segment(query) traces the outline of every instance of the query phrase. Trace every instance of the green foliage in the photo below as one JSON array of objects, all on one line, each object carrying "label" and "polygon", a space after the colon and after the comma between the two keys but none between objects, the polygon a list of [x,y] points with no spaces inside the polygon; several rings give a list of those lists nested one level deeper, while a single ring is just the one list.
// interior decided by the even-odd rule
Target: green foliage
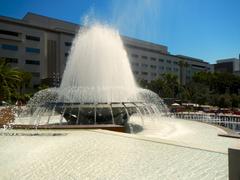
[{"label": "green foliage", "polygon": [[[170,74],[164,74],[157,79],[149,83],[144,82],[144,88],[147,88],[153,91],[163,98],[177,98],[183,101],[191,102],[201,104],[208,104],[217,106],[222,107],[240,107],[240,77],[232,74],[226,73],[222,73],[216,72],[218,73],[204,72],[197,72],[193,77],[191,82],[185,85],[181,85],[178,81],[177,76]],[[186,66],[183,61],[180,66]]]},{"label": "green foliage", "polygon": [[[196,93],[196,96],[200,97],[205,96],[209,96],[207,97],[209,98],[205,97],[205,103],[218,106],[221,107],[239,107],[240,103],[240,77],[229,73],[221,73],[217,72],[213,73],[209,72],[197,72],[193,77],[192,83],[193,82],[198,83],[198,92],[203,91],[200,93]],[[201,104],[203,102],[196,101],[196,102]],[[202,91],[204,87],[205,89],[206,90]]]},{"label": "green foliage", "polygon": [[159,96],[164,97],[176,98],[179,90],[179,85],[178,81],[177,76],[173,74],[167,73],[168,74],[163,74],[157,79],[153,81],[144,86],[158,94]]},{"label": "green foliage", "polygon": [[22,92],[22,88],[29,85],[31,80],[31,74],[27,72],[25,72],[21,70],[16,68],[12,68],[7,62],[4,58],[0,59],[0,101],[4,100],[5,101],[10,102],[13,100],[15,100],[20,98],[23,96]]},{"label": "green foliage", "polygon": [[38,91],[41,90],[49,88],[49,86],[45,84],[41,83],[38,88]]}]

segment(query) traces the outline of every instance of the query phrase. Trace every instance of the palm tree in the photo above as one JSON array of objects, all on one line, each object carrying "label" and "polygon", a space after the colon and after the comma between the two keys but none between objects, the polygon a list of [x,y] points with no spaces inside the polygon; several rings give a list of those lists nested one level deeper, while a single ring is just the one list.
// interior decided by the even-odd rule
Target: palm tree
[{"label": "palm tree", "polygon": [[162,75],[162,78],[164,82],[165,86],[165,95],[168,97],[175,98],[178,92],[179,86],[178,80],[176,79],[178,79],[176,75],[174,74],[168,73],[166,73]]},{"label": "palm tree", "polygon": [[5,100],[10,102],[13,94],[17,94],[18,89],[24,84],[30,82],[31,78],[31,76],[27,73],[16,68],[12,68],[5,59],[0,59],[0,101]]},{"label": "palm tree", "polygon": [[180,68],[180,84],[183,85],[183,73],[184,69],[186,69],[189,65],[186,61],[180,60],[178,64]]},{"label": "palm tree", "polygon": [[20,88],[20,92],[22,95],[22,91],[23,87],[29,87],[31,81],[32,75],[30,72],[26,72],[21,70],[19,70],[21,79]]}]

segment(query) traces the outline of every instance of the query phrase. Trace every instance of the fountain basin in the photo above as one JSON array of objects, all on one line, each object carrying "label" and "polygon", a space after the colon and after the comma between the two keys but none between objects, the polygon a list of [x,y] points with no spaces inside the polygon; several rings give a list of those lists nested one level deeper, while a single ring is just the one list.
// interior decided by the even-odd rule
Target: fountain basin
[{"label": "fountain basin", "polygon": [[10,128],[15,129],[44,129],[57,129],[55,130],[59,129],[59,130],[63,129],[67,129],[71,130],[76,129],[98,129],[114,131],[119,132],[125,132],[125,127],[120,125],[109,124],[95,125],[40,125],[36,126],[34,125],[18,124],[14,124],[10,126],[12,127]]},{"label": "fountain basin", "polygon": [[48,128],[57,128],[59,125],[59,129],[66,128],[83,128],[87,127],[92,128],[105,126],[107,128],[111,126],[113,128],[126,126],[128,121],[131,116],[136,116],[140,117],[159,113],[155,104],[142,102],[122,102],[100,103],[79,103],[57,102],[46,102],[40,106],[33,106],[27,109],[26,114],[23,114],[15,120],[14,125],[24,127],[23,124],[27,128]]}]

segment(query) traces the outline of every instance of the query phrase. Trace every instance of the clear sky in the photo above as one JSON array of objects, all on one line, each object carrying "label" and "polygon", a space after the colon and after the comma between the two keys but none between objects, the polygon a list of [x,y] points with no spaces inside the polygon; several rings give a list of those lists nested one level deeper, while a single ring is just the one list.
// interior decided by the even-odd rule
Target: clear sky
[{"label": "clear sky", "polygon": [[86,17],[91,20],[96,20],[110,25],[118,29],[121,34],[148,41],[165,45],[169,47],[169,52],[173,54],[181,54],[203,59],[209,62],[214,63],[216,59],[232,57],[237,57],[240,52],[240,0],[0,0],[0,15],[8,16],[18,18],[22,18],[27,12],[31,12],[60,19],[80,24],[84,24]]}]

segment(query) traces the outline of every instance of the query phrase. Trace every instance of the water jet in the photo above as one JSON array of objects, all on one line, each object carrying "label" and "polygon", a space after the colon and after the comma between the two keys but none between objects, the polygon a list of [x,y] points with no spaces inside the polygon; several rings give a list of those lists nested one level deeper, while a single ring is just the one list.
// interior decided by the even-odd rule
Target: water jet
[{"label": "water jet", "polygon": [[96,24],[86,29],[80,30],[74,40],[62,79],[60,87],[47,89],[37,92],[29,102],[25,111],[15,121],[15,128],[17,124],[29,128],[33,126],[38,128],[53,127],[61,127],[72,128],[74,124],[80,127],[84,125],[111,125],[115,128],[119,126],[125,126],[132,115],[141,117],[153,114],[161,114],[166,113],[167,109],[162,100],[157,94],[145,89],[139,88],[136,83],[131,70],[127,54],[125,50],[120,36],[118,31],[104,25]]}]

